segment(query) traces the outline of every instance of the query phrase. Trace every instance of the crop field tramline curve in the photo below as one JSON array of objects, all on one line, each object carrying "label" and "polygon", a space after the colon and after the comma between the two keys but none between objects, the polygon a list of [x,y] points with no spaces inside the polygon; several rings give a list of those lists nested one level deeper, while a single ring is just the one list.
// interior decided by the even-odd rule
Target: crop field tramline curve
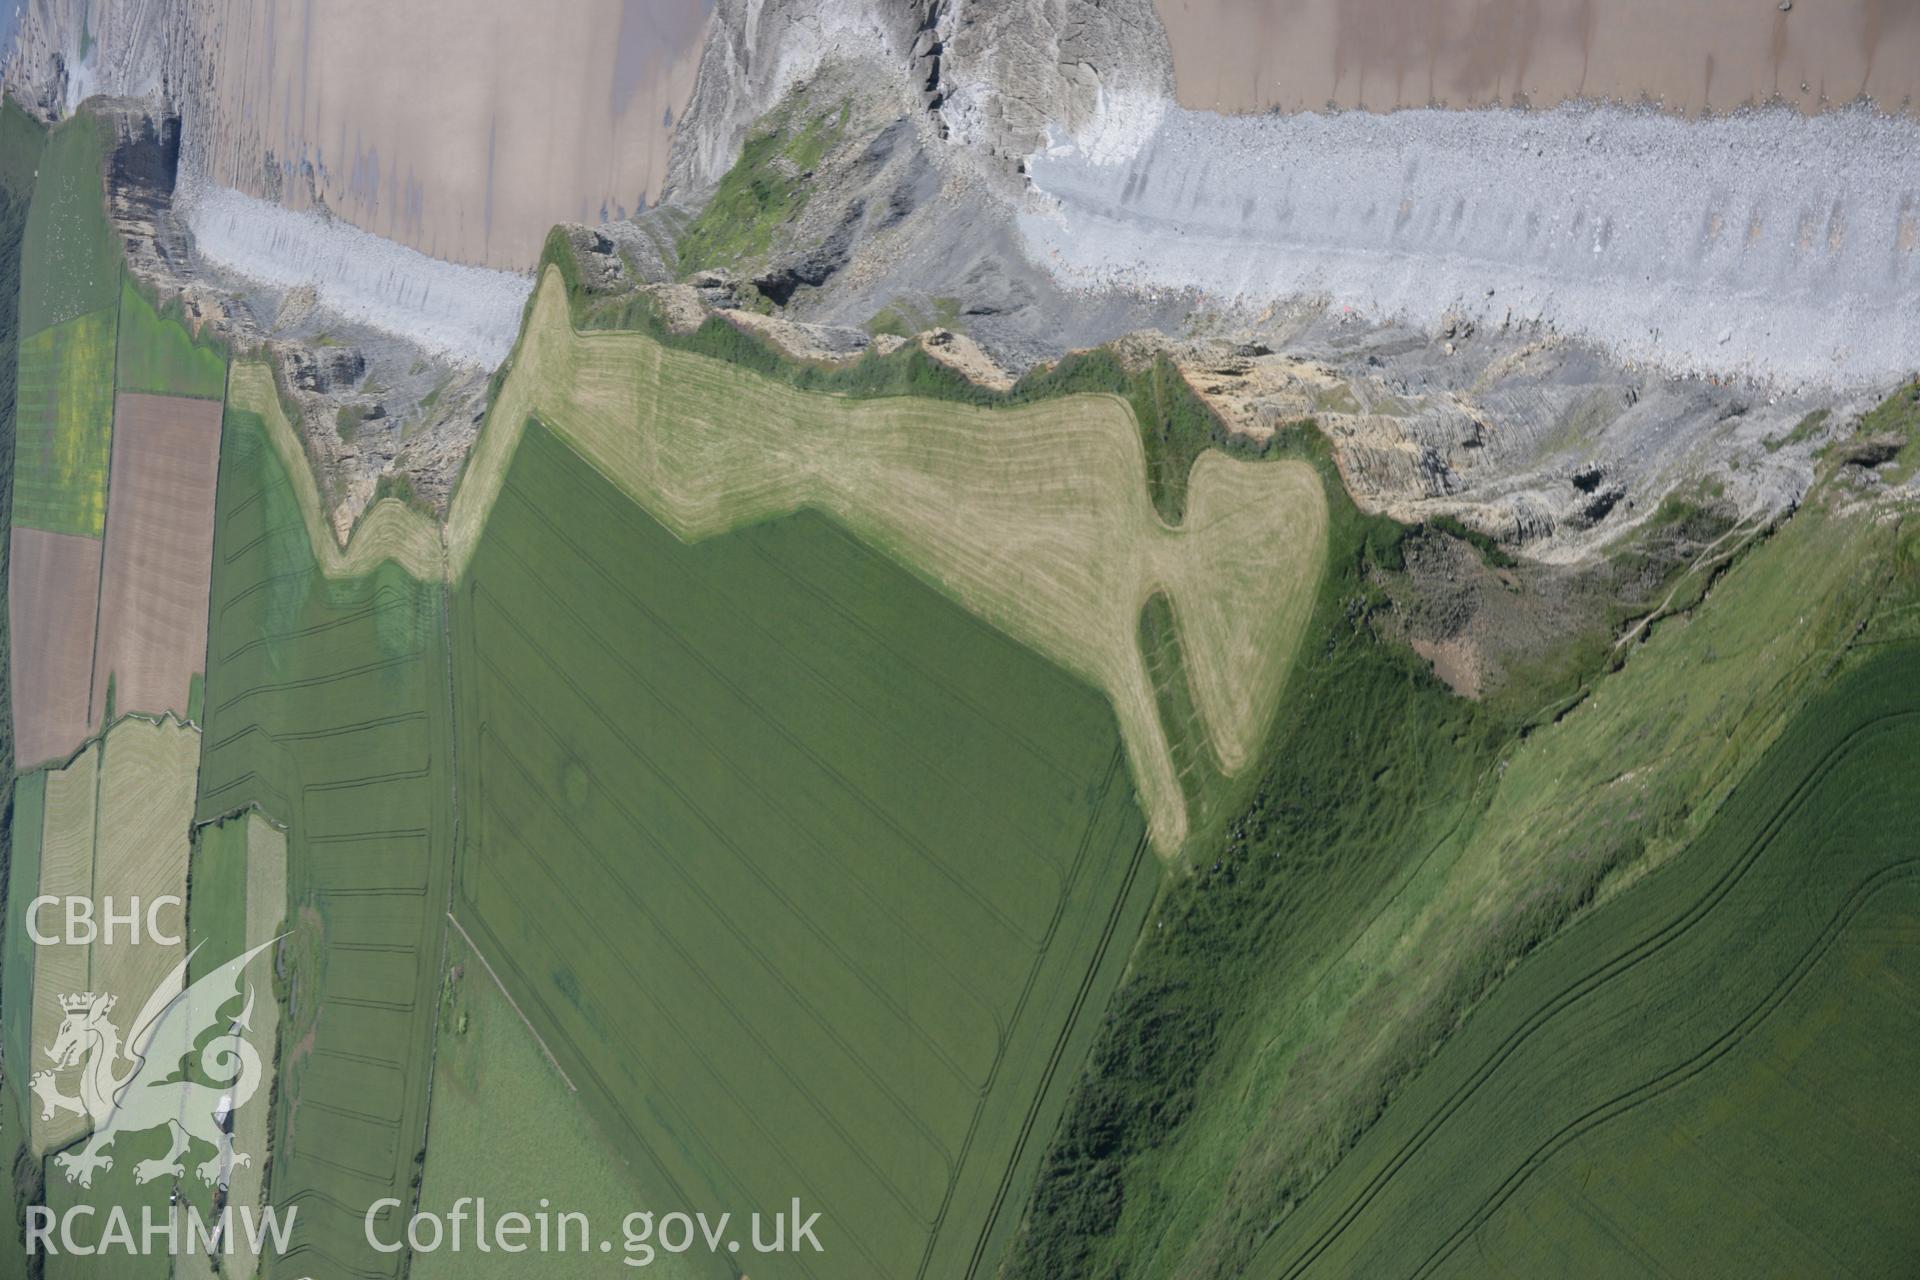
[{"label": "crop field tramline curve", "polygon": [[[826,1035],[841,1047],[851,1061],[867,1076],[869,1084],[881,1090],[896,1110],[899,1119],[920,1134],[940,1156],[951,1177],[955,1161],[953,1156],[856,1052],[814,1011],[808,1012]],[[792,1066],[764,1038],[749,1030],[759,1049],[773,1062],[800,1094],[816,1109],[826,1123],[838,1129],[839,1125],[828,1107],[815,1096]],[[601,871],[612,882],[618,884],[634,912],[649,920],[664,938],[669,936],[660,917],[645,904],[645,899],[620,877],[616,866],[600,858]],[[755,956],[774,980],[791,991],[791,986],[781,981],[778,969],[760,947],[754,946],[744,934],[734,931],[733,938],[750,954]],[[752,1028],[752,1019],[733,1006],[724,993],[709,983],[709,991],[717,1006],[723,1008],[745,1028]],[[485,741],[499,751],[526,780],[532,780],[523,763],[515,759],[510,748],[496,737],[486,734]],[[697,957],[670,943],[679,950],[690,971],[702,973]],[[496,806],[492,816],[511,824],[511,817]],[[696,896],[703,897],[693,879],[687,879]],[[635,982],[640,982],[642,975],[629,971]],[[566,887],[556,882],[556,888],[564,894]],[[718,904],[707,902],[719,915]],[[626,819],[631,823],[637,822],[629,812]],[[671,1021],[672,1014],[663,1010],[663,1015]],[[571,826],[571,821],[562,816],[561,821]],[[588,913],[581,909],[579,913],[584,920]],[[849,1146],[858,1146],[849,1140]]]},{"label": "crop field tramline curve", "polygon": [[[859,1149],[859,1145],[814,1091],[805,1085],[791,1066],[775,1057],[776,1066],[815,1111],[823,1125],[847,1145],[875,1179],[876,1185],[894,1200],[901,1210],[911,1215],[918,1212],[905,1193]],[[805,1165],[771,1127],[762,1126],[760,1132],[769,1149],[779,1154],[797,1171]],[[730,1017],[748,1028],[752,1022],[716,986],[709,984],[706,991]],[[649,1002],[664,1025],[683,1037],[690,1031],[662,1002]],[[722,1073],[709,1054],[700,1054],[703,1063],[743,1110],[749,1110],[746,1099],[722,1079]],[[644,1046],[628,1037],[624,1045],[634,1061],[644,1061]],[[956,1164],[951,1153],[938,1149],[949,1182]],[[512,825],[512,818],[495,806],[492,816],[526,840]],[[591,926],[603,945],[612,950],[612,937],[598,924]],[[800,1175],[810,1194],[819,1197],[819,1188],[805,1174]],[[641,984],[646,976],[628,967],[626,971],[633,982]],[[565,886],[555,880],[556,894],[565,897]],[[759,1046],[772,1057],[773,1049],[762,1040]]]},{"label": "crop field tramline curve", "polygon": [[[1724,927],[1741,936],[1742,921],[1773,917],[1775,954],[1765,966],[1741,970],[1741,984],[1712,1009],[1719,1030],[1702,1044],[1685,1043],[1651,1075],[1622,1075],[1606,1092],[1512,1154],[1513,1166],[1479,1200],[1447,1215],[1454,1228],[1430,1249],[1405,1259],[1411,1275],[1431,1275],[1557,1153],[1585,1134],[1696,1078],[1751,1037],[1812,972],[1870,900],[1886,890],[1915,883],[1920,860],[1896,857],[1883,836],[1842,863],[1814,860],[1807,827],[1836,804],[1834,789],[1867,786],[1920,730],[1920,711],[1861,702],[1887,693],[1872,680],[1915,667],[1911,652],[1878,655],[1825,696],[1836,724],[1810,725],[1805,717],[1823,704],[1816,700],[1749,783],[1743,785],[1702,840],[1709,846],[1634,892],[1666,908],[1641,925],[1617,909],[1599,916],[1620,937],[1619,948],[1601,962],[1527,997],[1531,1009],[1443,1094],[1399,1105],[1422,1107],[1410,1133],[1395,1148],[1348,1158],[1367,1181],[1334,1200],[1320,1200],[1318,1233],[1287,1246],[1289,1262],[1272,1255],[1289,1239],[1286,1222],[1268,1236],[1254,1273],[1288,1280],[1309,1273],[1339,1245],[1345,1267],[1359,1264],[1341,1238],[1368,1219],[1377,1202],[1409,1176],[1446,1128],[1522,1055],[1549,1053],[1532,1045],[1577,1033],[1568,1018],[1599,1018],[1630,977],[1659,965],[1681,946],[1710,953]],[[1577,928],[1566,943],[1547,948],[1522,974],[1537,986],[1582,953],[1601,959]],[[1827,896],[1806,898],[1794,918],[1765,915],[1790,876],[1804,876]],[[1462,1071],[1443,1055],[1430,1070],[1449,1081]],[[1469,1051],[1474,1026],[1454,1052]]]},{"label": "crop field tramline curve", "polygon": [[982,618],[1100,689],[1113,704],[1157,850],[1171,858],[1191,826],[1138,636],[1139,612],[1156,591],[1170,601],[1192,691],[1212,751],[1230,774],[1252,760],[1275,708],[1321,572],[1327,515],[1319,476],[1299,462],[1248,462],[1208,450],[1192,466],[1185,519],[1175,528],[1161,520],[1149,496],[1146,454],[1131,409],[1117,396],[1083,393],[1016,407],[983,408],[905,396],[865,401],[797,390],[708,356],[668,349],[639,331],[575,331],[557,268],[538,283],[519,345],[456,489],[444,529],[392,498],[371,505],[344,549],[333,537],[264,363],[240,361],[232,367],[231,402],[261,417],[295,481],[301,518],[328,575],[353,576],[390,557],[417,577],[459,580],[475,552],[529,419],[538,418],[612,484],[688,544],[810,507],[824,513]]},{"label": "crop field tramline curve", "polygon": [[[1519,1025],[1425,1123],[1343,1213],[1340,1222],[1279,1275],[1279,1280],[1295,1280],[1365,1208],[1385,1184],[1413,1158],[1427,1138],[1453,1115],[1471,1094],[1485,1084],[1528,1038],[1550,1022],[1562,1009],[1600,990],[1611,980],[1651,959],[1676,938],[1706,919],[1715,904],[1724,899],[1765,848],[1767,840],[1788,820],[1803,796],[1825,776],[1853,742],[1850,738],[1833,749],[1783,800],[1762,834],[1749,844],[1741,857],[1715,880],[1707,893],[1636,946],[1569,985]],[[1913,712],[1887,719],[1909,719]]]},{"label": "crop field tramline curve", "polygon": [[1430,1276],[1532,1176],[1556,1153],[1583,1134],[1700,1075],[1758,1028],[1817,966],[1860,913],[1878,894],[1892,889],[1920,884],[1920,858],[1888,866],[1854,889],[1813,946],[1805,951],[1785,981],[1767,991],[1761,1001],[1708,1047],[1670,1071],[1589,1110],[1538,1147],[1446,1242],[1434,1250],[1413,1274],[1417,1277]]}]

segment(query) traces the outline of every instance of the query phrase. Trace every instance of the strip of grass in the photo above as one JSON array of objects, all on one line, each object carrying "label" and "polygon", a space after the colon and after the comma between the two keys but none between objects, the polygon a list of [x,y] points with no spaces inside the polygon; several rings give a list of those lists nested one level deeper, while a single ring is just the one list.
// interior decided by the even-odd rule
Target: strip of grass
[{"label": "strip of grass", "polygon": [[[286,897],[284,836],[254,810],[196,828],[189,879],[187,916],[189,948],[196,948],[189,976],[192,981],[246,949],[268,942],[280,933]],[[230,1169],[230,1183],[223,1198],[194,1178],[181,1181],[179,1200],[210,1222],[217,1218],[217,1197],[235,1213],[259,1214],[272,1161],[271,1121],[278,1108],[272,1077],[277,1060],[280,1005],[257,973],[250,976],[258,1000],[245,1034],[270,1073],[250,1102],[235,1113],[232,1130],[235,1149],[252,1157]],[[233,1251],[220,1257],[220,1274],[230,1280],[250,1280],[259,1268],[244,1230],[235,1232]],[[175,1259],[174,1280],[211,1280],[213,1272],[203,1255]]]},{"label": "strip of grass", "polygon": [[47,134],[25,229],[19,310],[21,334],[29,336],[87,313],[116,310],[119,304],[121,254],[106,212],[104,187],[105,127],[84,109]]},{"label": "strip of grass", "polygon": [[188,948],[198,948],[189,971],[190,982],[245,950],[247,886],[247,821],[242,817],[197,828],[189,865],[187,909]]},{"label": "strip of grass", "polygon": [[300,1207],[293,1235],[302,1275],[322,1277],[399,1275],[405,1257],[374,1252],[361,1219],[374,1200],[398,1196],[407,1207],[380,1224],[387,1233],[410,1212],[422,1148],[450,855],[451,806],[443,622],[438,586],[423,586],[389,562],[359,577],[329,578],[320,570],[292,482],[259,417],[229,410],[222,432],[198,821],[210,822],[254,804],[286,825],[287,895],[292,923],[276,988],[285,1008],[269,1184],[275,1205]]},{"label": "strip of grass", "polygon": [[[99,739],[90,740],[63,768],[46,772],[40,867],[40,894],[60,899],[96,897],[95,860],[102,750]],[[29,1052],[51,1045],[64,1019],[61,997],[90,989],[92,948],[83,941],[69,941],[56,929],[56,941],[35,947],[33,1010]],[[87,1119],[70,1111],[56,1111],[52,1117],[43,1117],[38,1106],[32,1108],[31,1125],[34,1149],[41,1154],[60,1149],[87,1131]],[[64,1096],[77,1096],[80,1071],[64,1070],[57,1081]]]},{"label": "strip of grass", "polygon": [[1203,831],[1216,826],[1224,806],[1232,804],[1236,789],[1215,754],[1194,697],[1170,601],[1164,593],[1155,593],[1141,610],[1139,642],[1153,688],[1158,713],[1192,822]]},{"label": "strip of grass", "polygon": [[[825,1244],[835,1276],[990,1275],[1018,1213],[1032,1168],[1157,882],[1108,703],[812,512],[685,544],[538,425],[527,429],[455,605],[463,814],[457,913],[658,1200],[750,1214],[799,1196],[833,1225]],[[798,1274],[791,1259],[753,1258],[753,1274]]]},{"label": "strip of grass", "polygon": [[31,1260],[25,1257],[26,1205],[43,1203],[42,1165],[32,1154],[23,1117],[32,1101],[26,1092],[26,1079],[16,1080],[14,1072],[8,1071],[0,1082],[0,1157],[7,1159],[12,1191],[12,1236],[0,1246],[9,1250],[9,1259],[16,1264],[11,1274],[38,1280]]},{"label": "strip of grass", "polygon": [[161,312],[129,275],[125,275],[121,285],[117,361],[117,387],[119,391],[214,399],[224,397],[227,359],[222,345],[212,339],[198,340],[189,332],[179,314]]}]

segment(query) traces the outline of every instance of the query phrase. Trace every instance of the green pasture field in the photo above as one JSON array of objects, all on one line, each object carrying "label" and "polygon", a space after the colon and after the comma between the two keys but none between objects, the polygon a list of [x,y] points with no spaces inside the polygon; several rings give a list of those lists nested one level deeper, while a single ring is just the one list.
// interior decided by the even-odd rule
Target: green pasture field
[{"label": "green pasture field", "polygon": [[88,313],[118,308],[122,254],[106,213],[104,189],[104,143],[100,121],[84,110],[54,128],[46,138],[25,229],[20,296],[20,333],[27,336]]},{"label": "green pasture field", "polygon": [[356,579],[326,579],[319,570],[289,478],[256,415],[230,410],[223,425],[197,822],[210,822],[254,804],[287,828],[288,974],[276,986],[285,1006],[270,1188],[274,1204],[300,1206],[290,1256],[273,1274],[327,1277],[398,1275],[403,1256],[375,1253],[365,1241],[361,1217],[374,1199],[409,1197],[424,1139],[433,1027],[451,852],[444,649],[440,595],[387,563]]},{"label": "green pasture field", "polygon": [[[151,1152],[143,1146],[137,1157],[115,1158],[111,1168],[95,1172],[90,1188],[69,1182],[55,1162],[55,1153],[48,1152],[43,1164],[44,1193],[41,1200],[55,1215],[64,1215],[79,1207],[92,1208],[94,1217],[76,1219],[75,1235],[79,1240],[99,1239],[108,1217],[115,1207],[122,1209],[138,1234],[143,1209],[164,1221],[173,1184],[165,1178],[137,1184],[134,1171],[139,1158],[163,1155],[167,1146],[157,1133],[144,1136],[157,1144]],[[172,1259],[162,1251],[150,1255],[117,1253],[109,1259],[68,1253],[62,1250],[44,1257],[44,1280],[95,1280],[108,1275],[114,1280],[166,1280],[172,1273]],[[205,1148],[190,1160],[204,1158]],[[22,1247],[9,1241],[9,1250]],[[52,1247],[60,1250],[57,1236]]]},{"label": "green pasture field", "polygon": [[[461,1197],[484,1198],[492,1215],[518,1211],[534,1214],[543,1198],[553,1206],[586,1214],[598,1233],[620,1239],[620,1226],[629,1213],[648,1208],[645,1191],[583,1104],[544,1055],[533,1036],[468,945],[456,935],[449,939],[448,967],[460,976],[450,983],[440,1008],[430,1125],[431,1139],[420,1202],[422,1211],[447,1215]],[[458,1255],[446,1250],[414,1257],[412,1280],[467,1280],[471,1277],[518,1277],[527,1273],[524,1256],[468,1250]],[[572,1251],[542,1256],[538,1274],[558,1280],[602,1280],[611,1269],[605,1255]],[[659,1252],[642,1274],[675,1280],[703,1274],[699,1265],[683,1257]]]},{"label": "green pasture field", "polygon": [[[255,810],[196,828],[188,881],[188,946],[195,949],[188,980],[193,982],[235,955],[274,938],[285,911],[284,840]],[[251,1212],[259,1206],[270,1156],[271,1085],[264,1084],[251,1102],[235,1114],[233,1131],[236,1148],[253,1156],[251,1164],[234,1166],[225,1202],[238,1212],[243,1205]],[[262,1061],[271,1064],[275,1057],[280,1005],[275,1000],[264,961],[249,978],[255,987],[256,1010],[248,1024],[248,1037]],[[239,1233],[234,1251],[221,1260],[227,1280],[250,1280],[258,1268],[247,1236]],[[212,1222],[218,1212],[213,1192],[194,1179],[182,1182],[180,1198]],[[175,1280],[208,1276],[212,1273],[204,1258],[176,1259]]]},{"label": "green pasture field", "polygon": [[101,537],[104,527],[114,408],[113,376],[115,312],[99,310],[25,337],[19,347],[13,523],[54,532]]},{"label": "green pasture field", "polygon": [[822,1214],[824,1255],[745,1256],[753,1276],[950,1277],[993,1275],[1069,1086],[1159,881],[1109,703],[810,511],[685,545],[535,422],[524,434],[453,606],[462,821],[456,912],[646,1186],[661,1202],[748,1214],[801,1201]]},{"label": "green pasture field", "polygon": [[1920,964],[1920,862],[1912,844],[1920,813],[1911,767],[1920,754],[1920,648],[1902,644],[1870,656],[1814,698],[1728,800],[1695,846],[1575,924],[1502,983],[1316,1192],[1268,1241],[1250,1274],[1262,1277],[1369,1275],[1895,1274],[1920,1254],[1920,1172],[1911,1155],[1920,1143],[1920,1013],[1911,999]]},{"label": "green pasture field", "polygon": [[198,342],[176,315],[162,314],[128,276],[121,283],[116,378],[118,391],[221,400],[225,392],[226,360],[223,350],[212,342]]},{"label": "green pasture field", "polygon": [[12,1065],[11,1076],[31,1061],[34,961],[36,947],[27,933],[26,908],[38,892],[46,778],[44,770],[18,777],[14,782],[9,842],[4,970],[0,975],[0,1010],[4,1011],[4,1061]]},{"label": "green pasture field", "polygon": [[23,196],[30,196],[47,138],[47,127],[32,116],[9,95],[0,106],[0,186],[8,190],[8,201],[24,204]]}]

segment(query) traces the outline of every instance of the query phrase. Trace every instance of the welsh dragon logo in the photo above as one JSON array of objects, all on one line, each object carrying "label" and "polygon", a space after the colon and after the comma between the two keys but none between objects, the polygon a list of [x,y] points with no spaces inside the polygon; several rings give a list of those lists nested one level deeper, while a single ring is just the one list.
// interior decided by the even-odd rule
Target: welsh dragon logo
[{"label": "welsh dragon logo", "polygon": [[[253,1097],[262,1079],[261,1057],[245,1037],[254,1009],[254,991],[247,985],[244,1007],[198,1051],[200,1070],[214,1085],[190,1078],[186,1062],[219,1022],[222,1009],[241,997],[241,975],[246,965],[279,939],[274,939],[242,954],[187,986],[184,981],[192,952],[154,989],[124,1039],[110,1017],[117,997],[89,992],[62,997],[63,1020],[47,1055],[56,1066],[33,1075],[29,1085],[42,1104],[42,1120],[65,1110],[90,1117],[94,1131],[84,1147],[55,1157],[68,1180],[89,1187],[96,1169],[112,1169],[111,1148],[119,1136],[166,1127],[172,1143],[165,1157],[140,1161],[134,1168],[137,1183],[184,1175],[183,1159],[196,1143],[216,1149],[196,1170],[203,1183],[226,1187],[234,1167],[250,1165],[251,1155],[235,1149],[228,1117]],[[80,1067],[78,1097],[61,1094],[55,1074]]]}]

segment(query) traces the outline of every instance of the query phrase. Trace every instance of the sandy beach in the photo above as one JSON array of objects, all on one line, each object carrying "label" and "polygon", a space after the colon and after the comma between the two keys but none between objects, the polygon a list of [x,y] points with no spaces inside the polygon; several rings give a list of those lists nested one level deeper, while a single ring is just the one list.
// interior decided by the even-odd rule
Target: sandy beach
[{"label": "sandy beach", "polygon": [[1809,112],[1851,103],[1865,95],[1887,112],[1911,112],[1920,93],[1920,5],[1907,0],[1798,0],[1788,9],[1772,0],[1156,0],[1173,53],[1178,99],[1183,106],[1218,111],[1365,109],[1526,103],[1542,107],[1580,98],[1654,102],[1690,116],[1779,100]]},{"label": "sandy beach", "polygon": [[297,210],[323,206],[357,226],[452,262],[517,270],[532,267],[548,229],[557,221],[621,217],[658,198],[675,121],[688,98],[705,34],[708,5],[701,0],[575,0],[558,9],[508,0],[422,0],[402,7],[375,0],[198,0],[203,11],[194,25],[204,52],[196,124],[186,140],[188,160],[206,177]]}]

